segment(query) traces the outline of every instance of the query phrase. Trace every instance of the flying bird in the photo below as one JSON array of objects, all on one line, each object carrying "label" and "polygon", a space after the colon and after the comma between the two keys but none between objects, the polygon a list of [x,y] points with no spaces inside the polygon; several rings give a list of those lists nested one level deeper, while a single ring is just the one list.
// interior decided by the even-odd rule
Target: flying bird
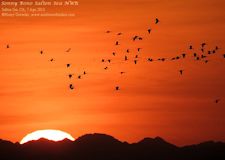
[{"label": "flying bird", "polygon": [[70,74],[67,76],[71,79],[73,75],[74,74]]},{"label": "flying bird", "polygon": [[111,61],[109,58],[108,60],[109,64]]},{"label": "flying bird", "polygon": [[55,60],[53,58],[49,60],[52,62]]},{"label": "flying bird", "polygon": [[138,55],[136,55],[135,58],[138,58]]},{"label": "flying bird", "polygon": [[128,54],[130,52],[128,48],[126,51]]},{"label": "flying bird", "polygon": [[120,32],[116,35],[122,35],[122,33]]},{"label": "flying bird", "polygon": [[220,99],[217,99],[216,98],[215,103],[219,103]]},{"label": "flying bird", "polygon": [[127,55],[126,57],[125,55],[125,61],[129,60],[128,59]]},{"label": "flying bird", "polygon": [[148,58],[148,61],[152,62],[153,60],[154,59]]},{"label": "flying bird", "polygon": [[112,53],[114,57],[116,54],[115,52]]},{"label": "flying bird", "polygon": [[194,57],[198,56],[197,55],[197,53],[194,53]]},{"label": "flying bird", "polygon": [[40,54],[43,54],[43,51],[41,49]]},{"label": "flying bird", "polygon": [[115,45],[119,45],[119,43],[120,42],[116,41]]},{"label": "flying bird", "polygon": [[102,58],[101,62],[105,62],[104,58],[103,60]]},{"label": "flying bird", "polygon": [[120,88],[121,87],[117,86],[114,88],[118,91]]},{"label": "flying bird", "polygon": [[107,67],[103,68],[106,70],[109,68]]},{"label": "flying bird", "polygon": [[71,50],[71,48],[68,48],[66,51],[66,52],[70,52]]},{"label": "flying bird", "polygon": [[178,55],[176,58],[177,60],[181,58],[179,57]]},{"label": "flying bird", "polygon": [[215,50],[218,50],[220,48],[217,46],[216,45]]},{"label": "flying bird", "polygon": [[171,59],[171,60],[175,60],[177,58],[174,57],[172,58]]},{"label": "flying bird", "polygon": [[137,64],[137,60],[134,60],[134,63]]},{"label": "flying bird", "polygon": [[140,40],[143,40],[143,38],[141,37],[137,38]]},{"label": "flying bird", "polygon": [[206,44],[207,43],[202,43],[201,45],[203,49],[204,47]]},{"label": "flying bird", "polygon": [[140,52],[141,48],[137,48],[138,52]]},{"label": "flying bird", "polygon": [[149,27],[148,31],[149,35],[151,33],[151,29]]},{"label": "flying bird", "polygon": [[207,57],[208,56],[202,55],[201,56],[202,60],[203,59]]},{"label": "flying bird", "polygon": [[67,68],[71,66],[71,64],[67,64],[67,66],[66,64]]},{"label": "flying bird", "polygon": [[155,20],[155,24],[158,24],[159,23],[159,19],[157,17]]},{"label": "flying bird", "polygon": [[72,91],[74,88],[73,84],[70,84],[69,87]]},{"label": "flying bird", "polygon": [[126,72],[120,72],[120,74],[124,74]]},{"label": "flying bird", "polygon": [[133,39],[134,42],[138,37],[139,36],[135,36],[131,39]]},{"label": "flying bird", "polygon": [[10,48],[9,44],[7,44],[6,48]]},{"label": "flying bird", "polygon": [[80,76],[79,74],[78,79],[81,79],[81,75]]},{"label": "flying bird", "polygon": [[185,58],[186,54],[184,53],[183,52],[182,57]]},{"label": "flying bird", "polygon": [[106,33],[111,33],[111,31],[106,31]]},{"label": "flying bird", "polygon": [[193,48],[192,44],[191,46],[190,44],[189,49],[192,50]]},{"label": "flying bird", "polygon": [[182,75],[183,74],[183,70],[179,70],[180,74]]}]

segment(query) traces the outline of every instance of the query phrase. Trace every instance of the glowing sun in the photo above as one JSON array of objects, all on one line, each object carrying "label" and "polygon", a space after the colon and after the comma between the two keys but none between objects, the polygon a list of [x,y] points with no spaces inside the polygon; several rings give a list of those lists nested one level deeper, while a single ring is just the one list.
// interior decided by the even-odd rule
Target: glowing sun
[{"label": "glowing sun", "polygon": [[20,144],[23,144],[29,141],[41,139],[39,138],[43,138],[54,141],[60,141],[64,139],[68,139],[74,141],[74,138],[69,134],[65,132],[58,130],[53,130],[47,129],[49,130],[41,130],[35,131],[26,135],[20,142]]}]

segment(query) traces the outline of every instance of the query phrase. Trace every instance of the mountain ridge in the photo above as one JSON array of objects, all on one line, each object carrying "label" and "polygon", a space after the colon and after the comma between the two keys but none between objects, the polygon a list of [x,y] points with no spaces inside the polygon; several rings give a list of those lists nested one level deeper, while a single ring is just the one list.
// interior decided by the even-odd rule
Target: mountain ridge
[{"label": "mountain ridge", "polygon": [[151,138],[145,138],[136,143],[132,143],[122,142],[118,140],[112,136],[98,133],[88,134],[79,137],[73,141],[66,139],[57,142],[48,140],[43,138],[34,141],[30,141],[26,143],[22,144],[17,143],[13,143],[9,141],[0,139],[0,159],[9,160],[16,159],[49,160],[73,160],[71,159],[81,160],[144,160],[148,159],[153,160],[166,160],[170,159],[177,160],[204,160],[215,159],[219,160],[225,159],[225,142],[220,142],[208,141],[197,144],[184,146],[180,147],[170,143],[159,137]]}]

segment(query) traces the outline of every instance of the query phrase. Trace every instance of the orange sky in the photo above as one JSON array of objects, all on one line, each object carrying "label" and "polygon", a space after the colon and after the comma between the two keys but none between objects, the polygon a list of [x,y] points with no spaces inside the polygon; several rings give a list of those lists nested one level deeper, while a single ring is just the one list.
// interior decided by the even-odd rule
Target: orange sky
[{"label": "orange sky", "polygon": [[[151,137],[160,136],[173,143],[180,145],[196,143],[206,140],[225,140],[225,76],[224,72],[225,62],[223,58],[225,41],[225,12],[224,7],[225,1],[221,0],[214,1],[208,0],[128,0],[79,0],[79,7],[69,8],[69,12],[74,12],[77,16],[70,18],[45,18],[12,18],[0,17],[0,100],[1,104],[0,121],[0,138],[19,142],[27,133],[41,129],[58,129],[68,132],[76,138],[82,134],[97,132],[109,134],[123,141],[135,142],[145,137]],[[172,57],[185,52],[192,55],[188,48],[191,43],[196,50],[202,42],[207,42],[207,49],[213,49],[217,44],[220,48],[217,54],[209,58],[209,64],[193,61],[190,55],[186,60],[174,62],[162,62],[148,63],[145,58]],[[135,56],[137,47],[143,48],[140,57],[140,62],[135,66],[133,62],[121,63],[127,48],[130,48],[129,59]],[[88,74],[80,80],[76,78],[71,81],[76,86],[74,91],[69,91],[68,86],[71,82],[66,76],[71,72],[77,76],[85,70]],[[101,59],[109,57],[113,59],[108,71],[104,70],[105,65],[101,64]],[[140,42],[132,42],[131,37],[137,34],[143,36],[144,40]],[[118,84],[122,89],[117,93],[113,88]],[[154,20],[157,16],[160,20],[159,25],[154,25]],[[118,39],[122,45],[115,47],[113,43]],[[150,36],[147,32],[148,26],[153,29]],[[180,76],[178,71],[184,68],[184,75]],[[216,105],[214,101],[217,97],[222,100]],[[116,58],[111,55],[113,51],[119,54]],[[73,66],[69,69],[65,67],[66,62]],[[48,61],[52,57],[56,60],[53,64]],[[64,51],[69,48],[73,48],[69,54]],[[112,30],[112,34],[105,34],[106,30]],[[115,36],[119,32],[123,33],[122,37]],[[125,75],[119,75],[120,71],[126,71]],[[6,49],[6,44],[10,44],[11,49]],[[43,55],[39,54],[40,50],[45,50]]]}]

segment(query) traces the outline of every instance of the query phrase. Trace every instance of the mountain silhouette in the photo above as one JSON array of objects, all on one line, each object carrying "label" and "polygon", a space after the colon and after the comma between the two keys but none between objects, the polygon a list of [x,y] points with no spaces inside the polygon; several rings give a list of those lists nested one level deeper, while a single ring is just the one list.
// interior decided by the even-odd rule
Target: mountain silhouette
[{"label": "mountain silhouette", "polygon": [[66,139],[56,142],[45,139],[41,139],[34,141],[30,141],[24,144],[14,143],[4,140],[0,140],[0,159],[5,160],[71,160],[215,160],[225,160],[225,143],[221,142],[216,142],[212,141],[204,142],[199,144],[179,147],[167,142],[160,137],[152,138],[145,138],[139,142],[130,144],[126,142],[122,142],[109,135],[96,133],[94,134],[87,134],[80,137],[73,141]]}]

